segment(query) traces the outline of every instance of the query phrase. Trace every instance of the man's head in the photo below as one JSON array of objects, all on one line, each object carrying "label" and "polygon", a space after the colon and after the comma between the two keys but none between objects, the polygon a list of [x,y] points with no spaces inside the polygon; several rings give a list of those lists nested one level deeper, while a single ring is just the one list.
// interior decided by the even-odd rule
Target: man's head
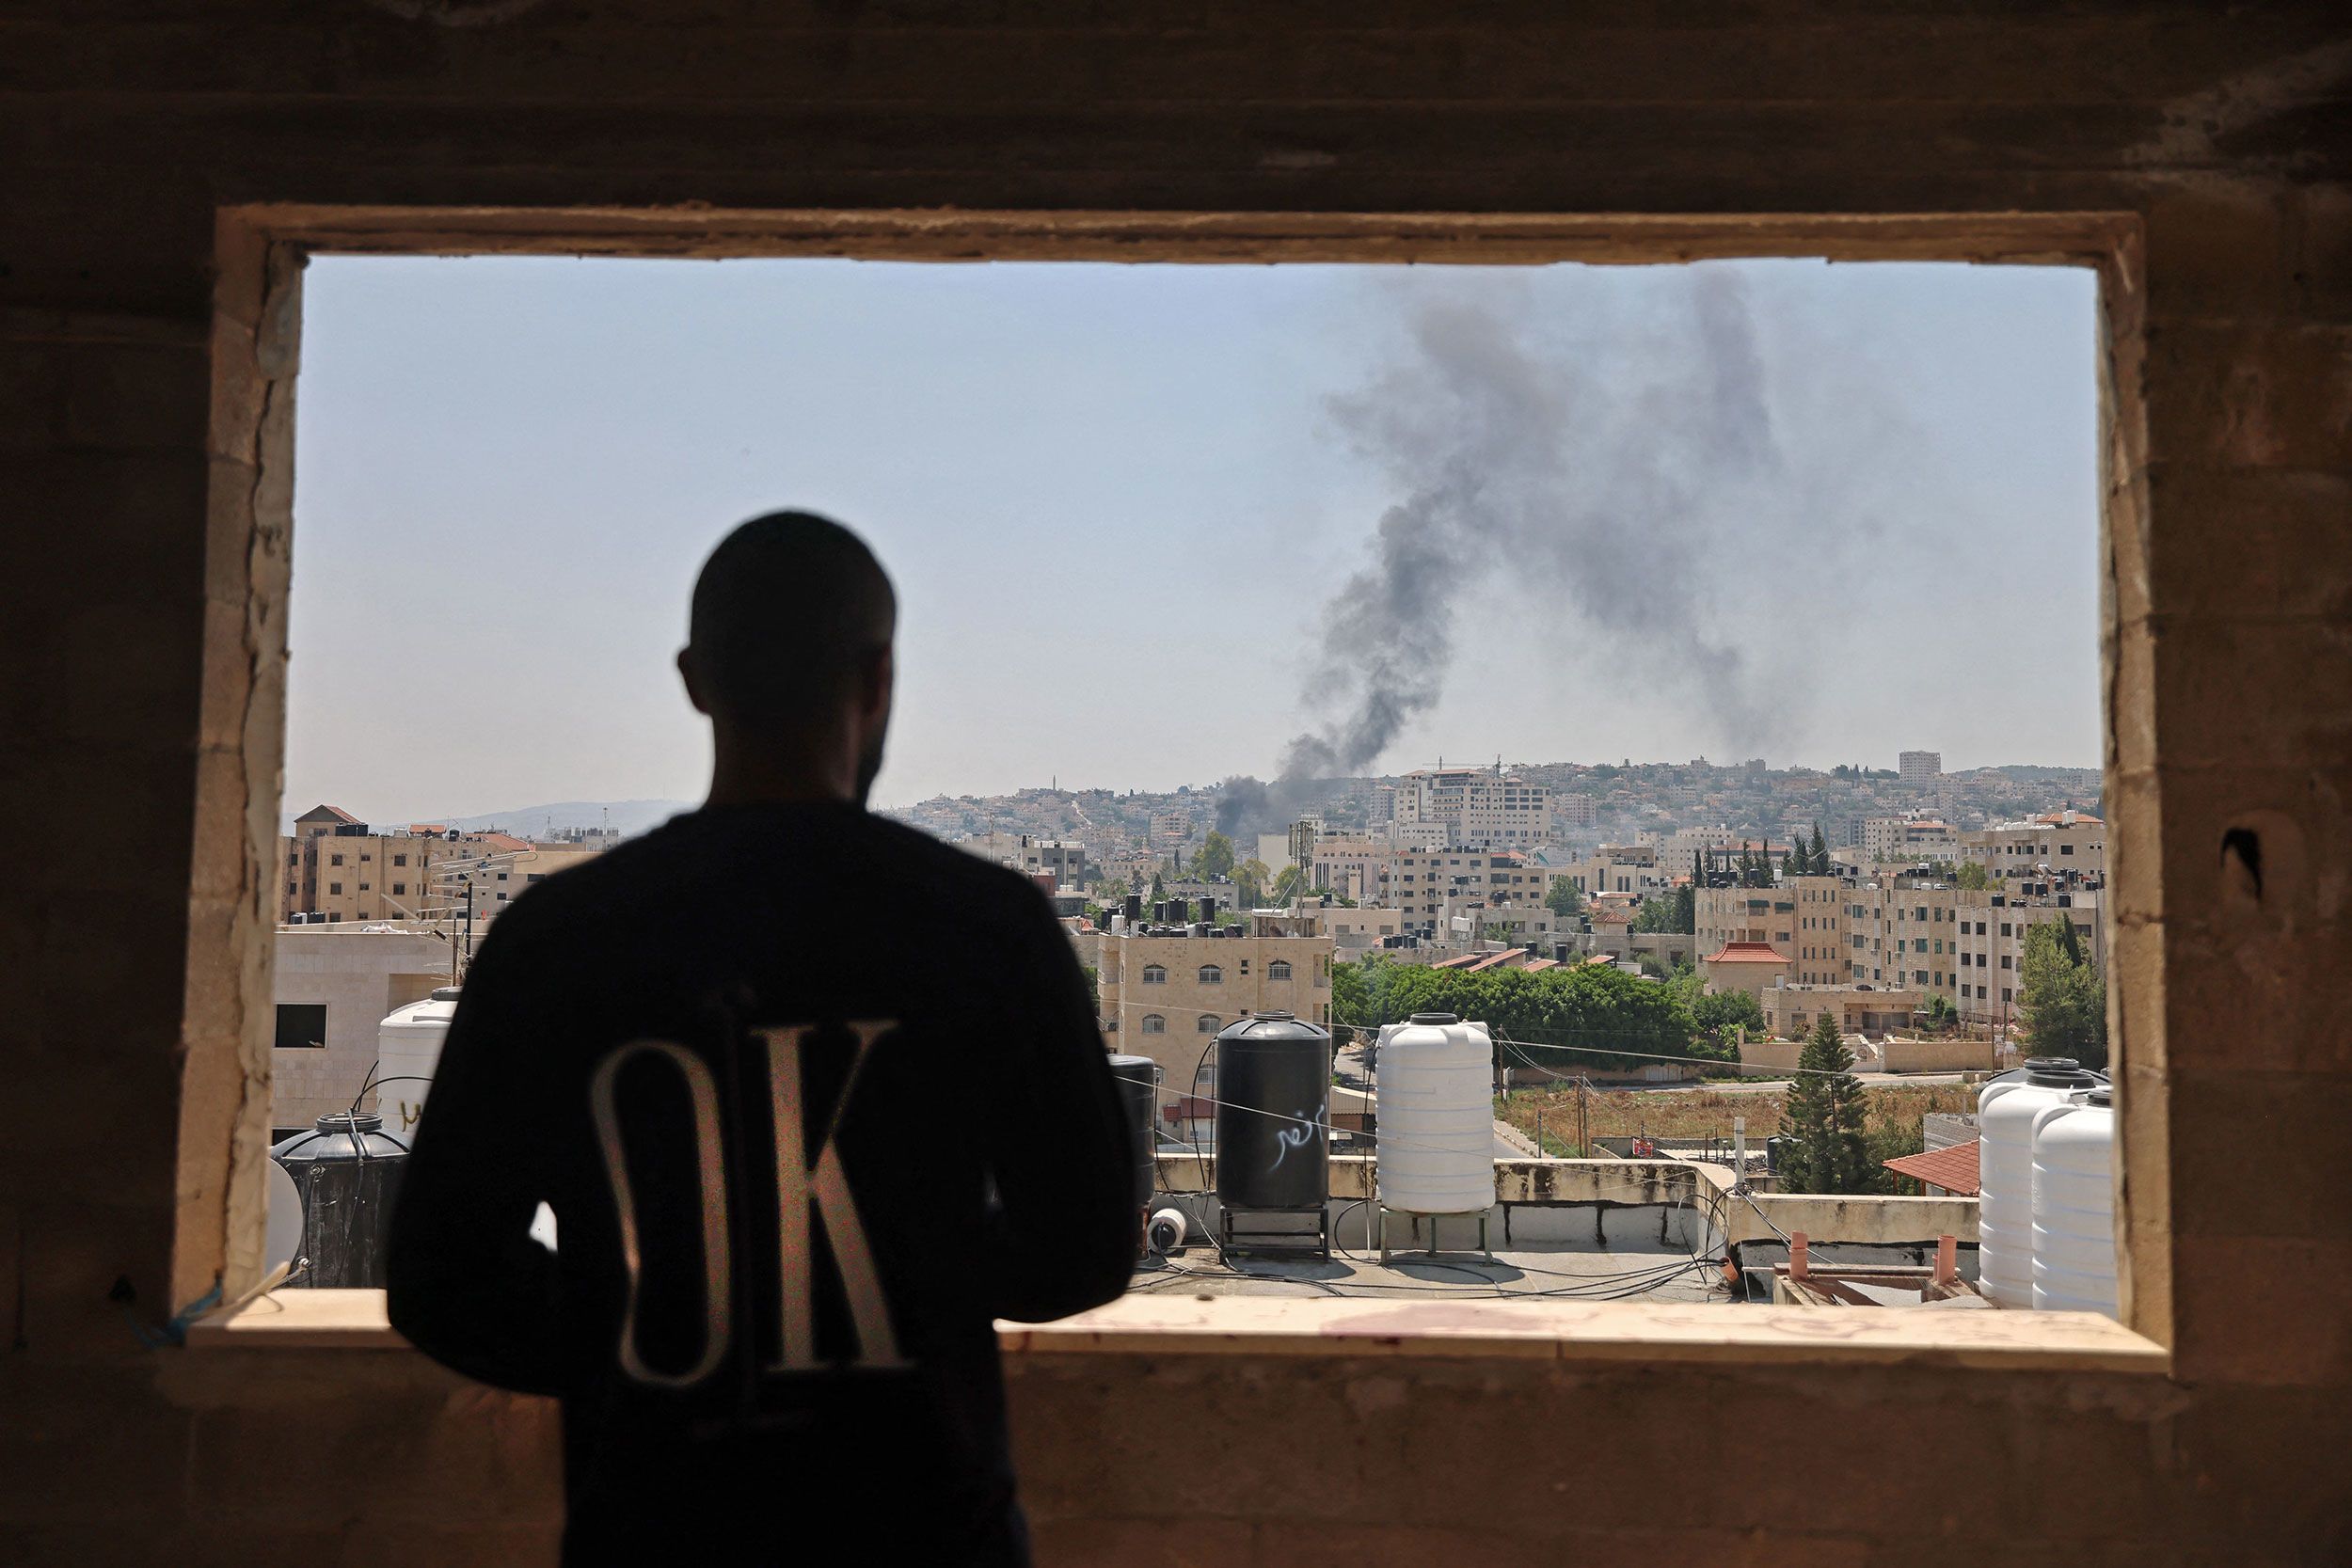
[{"label": "man's head", "polygon": [[814,513],[780,512],[755,518],[738,527],[712,551],[693,589],[689,643],[677,659],[691,699],[713,722],[723,769],[730,757],[812,768],[819,780],[844,768],[853,770],[855,799],[863,800],[881,764],[891,703],[896,601],[890,580],[869,548],[851,531]]}]

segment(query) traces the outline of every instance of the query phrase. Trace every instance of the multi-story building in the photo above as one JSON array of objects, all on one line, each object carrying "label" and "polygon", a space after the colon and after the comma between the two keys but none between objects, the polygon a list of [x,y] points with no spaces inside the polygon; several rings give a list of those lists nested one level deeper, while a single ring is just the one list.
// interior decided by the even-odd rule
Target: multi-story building
[{"label": "multi-story building", "polygon": [[1669,890],[1678,876],[1687,874],[1689,868],[1662,861],[1660,850],[1652,845],[1601,845],[1593,855],[1549,869],[1548,879],[1564,877],[1587,896],[1606,893],[1627,893],[1645,895]]},{"label": "multi-story building", "polygon": [[1903,751],[1899,753],[1899,778],[1904,784],[1930,784],[1942,777],[1943,766],[1940,752],[1928,751]]},{"label": "multi-story building", "polygon": [[273,974],[276,1019],[270,1093],[273,1142],[311,1127],[320,1115],[347,1110],[358,1097],[361,1110],[375,1109],[373,1095],[360,1096],[370,1069],[378,1059],[380,1022],[395,1008],[427,998],[437,987],[453,984],[452,940],[447,932],[324,926],[281,928],[276,935]]},{"label": "multi-story building", "polygon": [[1899,816],[1868,817],[1864,821],[1862,848],[1872,863],[1900,862],[1911,863],[1926,860],[1951,861],[1960,855],[1959,834],[1947,822],[1929,814],[1915,812]]},{"label": "multi-story building", "polygon": [[[1530,847],[1547,841],[1550,832],[1549,788],[1486,768],[1420,769],[1404,775],[1396,784],[1391,819],[1400,841],[1411,836],[1430,847]],[[1433,843],[1427,836],[1432,829],[1440,834]]]},{"label": "multi-story building", "polygon": [[1552,826],[1555,831],[1590,829],[1597,824],[1599,814],[1598,802],[1592,795],[1581,793],[1554,794],[1550,801]]},{"label": "multi-story building", "polygon": [[1033,875],[1041,872],[1052,873],[1059,889],[1083,889],[1091,875],[1086,845],[1079,841],[1047,838],[1030,834],[993,832],[960,841],[958,847],[987,860]]},{"label": "multi-story building", "polygon": [[1995,875],[2004,878],[2035,876],[2039,867],[2099,878],[2104,872],[2104,825],[2100,818],[2067,809],[2022,820],[2002,822],[1960,835],[1960,858],[1982,863]]},{"label": "multi-story building", "polygon": [[459,860],[531,848],[529,842],[500,833],[459,833],[429,825],[380,833],[341,808],[321,804],[296,817],[294,834],[278,838],[278,876],[273,882],[279,923],[295,914],[322,922],[394,921],[420,917],[435,901],[437,866]]},{"label": "multi-story building", "polygon": [[1110,933],[1099,941],[1098,991],[1101,1025],[1110,1050],[1152,1057],[1165,1073],[1164,1110],[1186,1095],[1214,1096],[1216,1035],[1230,1022],[1278,1010],[1328,1028],[1330,1022],[1332,935],[1312,912],[1302,916],[1255,914],[1242,930],[1213,936]]},{"label": "multi-story building", "polygon": [[2033,926],[2062,921],[2073,924],[2083,952],[2104,970],[2106,964],[2106,927],[2100,912],[2104,889],[2095,879],[2077,879],[2046,883],[2010,883],[2002,891],[1960,891],[1956,895],[1959,961],[1955,1000],[1966,1021],[2000,1025],[2014,1022],[2021,994],[2026,934]]}]

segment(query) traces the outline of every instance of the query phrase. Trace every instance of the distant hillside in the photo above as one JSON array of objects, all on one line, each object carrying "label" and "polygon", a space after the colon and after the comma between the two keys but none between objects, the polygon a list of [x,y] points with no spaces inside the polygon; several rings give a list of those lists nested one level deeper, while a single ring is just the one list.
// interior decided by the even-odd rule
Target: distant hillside
[{"label": "distant hillside", "polygon": [[542,836],[570,829],[607,826],[629,834],[644,832],[675,815],[692,808],[693,802],[675,800],[643,800],[609,802],[569,801],[533,805],[477,816],[420,817],[415,820],[438,822],[465,831],[502,830],[523,837]]}]

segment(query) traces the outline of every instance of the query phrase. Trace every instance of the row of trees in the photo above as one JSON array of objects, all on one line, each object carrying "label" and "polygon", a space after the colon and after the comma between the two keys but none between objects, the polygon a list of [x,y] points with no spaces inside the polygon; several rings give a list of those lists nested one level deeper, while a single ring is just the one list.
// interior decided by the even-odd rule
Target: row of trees
[{"label": "row of trees", "polygon": [[1401,963],[1379,955],[1368,955],[1354,963],[1333,965],[1333,1022],[1367,1030],[1433,1010],[1489,1023],[1499,1037],[1524,1043],[1517,1049],[1498,1042],[1498,1056],[1505,1065],[1559,1068],[1581,1066],[1621,1069],[1656,1059],[1702,1060],[1720,1057],[1720,1021],[1703,1029],[1692,1010],[1696,978],[1685,972],[1664,986],[1607,966],[1579,966],[1542,971],[1498,969],[1476,974]]}]

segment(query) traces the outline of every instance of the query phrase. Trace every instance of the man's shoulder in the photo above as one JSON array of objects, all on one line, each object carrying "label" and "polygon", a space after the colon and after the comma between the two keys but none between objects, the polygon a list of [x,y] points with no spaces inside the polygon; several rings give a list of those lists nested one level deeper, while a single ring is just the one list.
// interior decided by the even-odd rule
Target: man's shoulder
[{"label": "man's shoulder", "polygon": [[1007,912],[1037,913],[1048,909],[1038,887],[1030,879],[1015,869],[983,858],[888,817],[869,813],[866,819],[882,851],[900,859],[908,872],[920,876],[921,885],[933,895],[957,898]]}]

